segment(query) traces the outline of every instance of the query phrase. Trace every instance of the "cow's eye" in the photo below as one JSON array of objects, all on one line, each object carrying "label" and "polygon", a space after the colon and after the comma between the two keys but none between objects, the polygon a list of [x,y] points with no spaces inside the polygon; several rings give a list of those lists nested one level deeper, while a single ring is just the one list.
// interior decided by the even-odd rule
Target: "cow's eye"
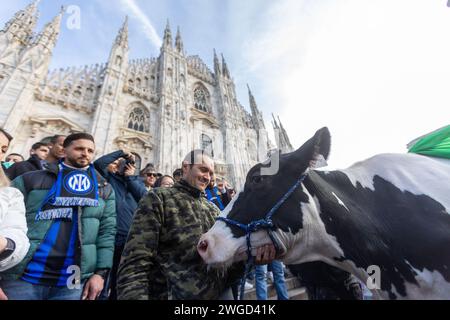
[{"label": "cow's eye", "polygon": [[252,182],[255,183],[259,183],[263,181],[263,177],[258,175],[259,176],[253,176],[252,178]]}]

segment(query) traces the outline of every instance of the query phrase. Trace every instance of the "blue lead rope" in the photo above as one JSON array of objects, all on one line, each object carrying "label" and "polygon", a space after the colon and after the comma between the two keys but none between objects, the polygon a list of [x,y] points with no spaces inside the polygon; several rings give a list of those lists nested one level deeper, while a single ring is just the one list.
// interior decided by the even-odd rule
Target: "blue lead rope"
[{"label": "blue lead rope", "polygon": [[247,252],[248,257],[247,259],[245,273],[244,277],[241,279],[240,300],[243,300],[244,296],[246,278],[250,270],[253,265],[253,258],[251,252],[251,243],[250,238],[251,234],[261,229],[266,229],[275,247],[278,248],[276,243],[270,231],[274,228],[272,217],[275,213],[284,203],[301,184],[305,179],[307,175],[303,174],[298,180],[287,192],[271,209],[266,215],[265,219],[250,222],[249,224],[243,224],[235,220],[223,217],[217,217],[216,220],[225,222],[227,224],[235,226],[243,230],[246,234]]}]

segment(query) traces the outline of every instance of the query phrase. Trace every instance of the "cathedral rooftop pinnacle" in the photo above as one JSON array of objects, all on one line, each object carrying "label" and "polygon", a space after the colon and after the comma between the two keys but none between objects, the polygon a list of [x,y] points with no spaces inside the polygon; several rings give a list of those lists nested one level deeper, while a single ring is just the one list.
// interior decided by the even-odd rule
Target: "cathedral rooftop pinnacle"
[{"label": "cathedral rooftop pinnacle", "polygon": [[128,48],[128,14],[125,18],[125,20],[117,36],[116,40],[116,44],[120,46]]},{"label": "cathedral rooftop pinnacle", "polygon": [[280,129],[280,128],[275,118],[273,113],[272,112],[272,117],[274,121],[273,122],[273,128],[276,129]]},{"label": "cathedral rooftop pinnacle", "polygon": [[171,47],[172,47],[172,34],[171,32],[169,20],[167,18],[167,22],[166,27],[164,33],[164,46]]},{"label": "cathedral rooftop pinnacle", "polygon": [[33,2],[29,4],[26,8],[27,11],[28,9],[30,13],[34,14],[37,10],[38,6],[40,2],[40,0],[33,0],[35,1],[31,1]]},{"label": "cathedral rooftop pinnacle", "polygon": [[53,20],[46,24],[42,31],[38,34],[35,44],[40,44],[50,49],[52,49],[56,43],[59,35],[62,18],[65,12],[65,8],[66,7],[62,6],[58,15],[53,18]]},{"label": "cathedral rooftop pinnacle", "polygon": [[248,84],[247,85],[249,96],[250,106],[252,114],[252,118],[256,129],[265,129],[265,126],[262,114],[258,107],[256,103],[256,101]]},{"label": "cathedral rooftop pinnacle", "polygon": [[[24,9],[17,12],[12,19],[7,22],[3,31],[12,33],[19,42],[23,45],[28,45],[33,36],[33,31],[36,25],[38,18],[39,13],[38,8],[39,0],[36,0],[31,3]],[[10,28],[14,25],[20,26],[18,28]]]},{"label": "cathedral rooftop pinnacle", "polygon": [[217,54],[215,48],[214,50],[214,67],[216,75],[220,75],[222,73],[221,68]]},{"label": "cathedral rooftop pinnacle", "polygon": [[222,58],[222,65],[223,69],[222,71],[224,76],[227,76],[225,77],[230,78],[230,74],[224,57],[223,54],[221,54]]},{"label": "cathedral rooftop pinnacle", "polygon": [[179,25],[177,28],[177,32],[175,44],[176,48],[178,52],[183,53],[184,47],[181,35],[180,29]]},{"label": "cathedral rooftop pinnacle", "polygon": [[275,131],[275,134],[278,134],[278,138],[277,142],[278,144],[278,148],[284,153],[292,152],[293,148],[288,135],[284,127],[283,126],[279,116],[277,116],[278,120],[278,124],[273,114],[272,115],[274,122],[273,126]]},{"label": "cathedral rooftop pinnacle", "polygon": [[253,113],[253,109],[255,113],[258,113],[259,111],[257,106],[256,101],[248,84],[247,85],[249,96],[250,102],[250,106],[252,110]]}]

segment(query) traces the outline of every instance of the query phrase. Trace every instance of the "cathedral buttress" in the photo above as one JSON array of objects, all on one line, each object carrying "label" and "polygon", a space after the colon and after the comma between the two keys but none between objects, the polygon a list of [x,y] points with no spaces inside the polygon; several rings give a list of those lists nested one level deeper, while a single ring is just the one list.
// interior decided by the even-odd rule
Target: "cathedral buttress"
[{"label": "cathedral buttress", "polygon": [[117,119],[120,107],[123,107],[120,102],[128,70],[128,56],[129,52],[128,37],[128,18],[127,16],[113,44],[105,71],[105,76],[99,96],[92,124],[91,131],[96,140],[97,147],[101,152],[106,153],[112,151],[114,135],[112,134],[117,126]]},{"label": "cathedral buttress", "polygon": [[158,94],[160,98],[157,117],[159,118],[157,131],[158,133],[158,145],[156,153],[158,157],[155,164],[164,172],[171,172],[180,164],[182,159],[188,151],[191,138],[185,133],[189,131],[188,107],[191,93],[188,84],[188,69],[181,32],[178,26],[174,47],[169,21],[167,21],[162,44],[158,61],[159,79]]},{"label": "cathedral buttress", "polygon": [[16,66],[14,62],[19,55],[30,43],[33,37],[33,33],[38,19],[38,13],[37,6],[39,1],[34,1],[24,9],[17,12],[12,19],[7,22],[3,30],[0,31],[0,63],[8,63],[13,66]]},{"label": "cathedral buttress", "polygon": [[[47,23],[43,29],[20,55],[14,70],[7,82],[6,81],[0,92],[0,103],[2,107],[0,114],[0,125],[13,133],[20,128],[21,119],[29,115],[32,109],[34,93],[39,84],[47,75],[53,51],[59,36],[62,18],[64,13],[63,7],[60,12],[51,22]],[[36,1],[26,8],[31,12],[35,12],[37,3]],[[13,95],[17,98],[13,100],[7,98]]]}]

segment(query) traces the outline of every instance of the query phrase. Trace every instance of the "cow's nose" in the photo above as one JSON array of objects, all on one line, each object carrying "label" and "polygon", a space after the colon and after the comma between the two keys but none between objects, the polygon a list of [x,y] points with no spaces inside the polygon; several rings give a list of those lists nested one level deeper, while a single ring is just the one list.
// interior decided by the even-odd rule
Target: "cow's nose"
[{"label": "cow's nose", "polygon": [[208,241],[206,240],[201,240],[198,245],[197,247],[199,252],[202,253],[206,253],[208,249]]}]

